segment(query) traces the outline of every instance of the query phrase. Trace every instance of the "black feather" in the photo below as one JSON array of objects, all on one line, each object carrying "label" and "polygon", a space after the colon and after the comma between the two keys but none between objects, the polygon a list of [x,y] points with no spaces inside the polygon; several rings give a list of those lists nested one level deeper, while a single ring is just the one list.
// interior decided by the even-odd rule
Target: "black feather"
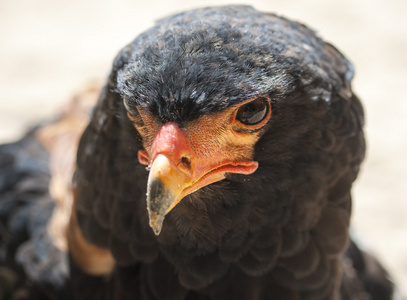
[{"label": "black feather", "polygon": [[[350,299],[361,291],[373,299],[390,299],[393,287],[385,278],[385,271],[380,267],[369,269],[367,259],[353,244],[345,255],[349,240],[348,229],[351,210],[351,186],[357,175],[365,152],[363,129],[364,118],[362,106],[350,87],[354,68],[341,53],[305,26],[271,14],[265,14],[243,5],[192,10],[161,20],[156,26],[142,34],[120,52],[79,144],[74,185],[77,192],[76,215],[85,239],[93,245],[110,250],[116,262],[114,270],[106,277],[94,277],[84,273],[70,260],[70,277],[54,288],[70,299],[283,299]],[[205,187],[187,196],[167,215],[160,235],[156,237],[150,227],[146,206],[146,187],[148,172],[138,161],[137,153],[143,146],[141,137],[126,114],[137,115],[137,107],[142,107],[163,123],[173,121],[182,126],[206,114],[217,112],[257,96],[269,96],[272,103],[272,116],[254,150],[254,159],[259,162],[259,169],[251,175],[228,174],[225,179]],[[2,150],[0,181],[2,189],[0,208],[1,224],[5,229],[1,246],[9,257],[23,252],[21,244],[37,235],[27,229],[29,201],[45,207],[33,228],[44,227],[50,207],[35,197],[20,199],[15,196],[7,198],[9,189],[19,190],[23,177],[13,162],[19,159],[9,151]],[[32,275],[28,262],[19,258],[19,272],[41,287],[41,279]],[[39,192],[20,188],[50,198],[45,189],[47,178]],[[354,270],[356,279],[341,271],[343,267]],[[352,290],[351,282],[360,281],[360,290]],[[7,289],[12,290],[16,284],[11,278]],[[32,155],[29,160],[37,161],[38,156]],[[10,228],[19,234],[9,235]],[[33,167],[34,172],[46,167]]]}]

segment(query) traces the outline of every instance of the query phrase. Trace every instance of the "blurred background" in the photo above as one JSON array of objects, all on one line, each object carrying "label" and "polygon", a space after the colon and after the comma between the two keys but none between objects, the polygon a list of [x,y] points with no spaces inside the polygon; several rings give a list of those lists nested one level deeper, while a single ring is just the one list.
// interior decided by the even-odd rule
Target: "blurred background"
[{"label": "blurred background", "polygon": [[407,103],[405,90],[407,86],[407,0],[303,0],[223,1],[151,0],[147,1],[121,0],[0,0],[0,143],[16,140],[31,125],[55,115],[74,93],[93,82],[103,82],[108,73],[112,61],[118,51],[138,34],[152,25],[154,21],[173,13],[197,7],[235,3],[251,5],[260,10],[272,12],[303,22],[318,31],[319,35],[336,46],[354,63],[357,72],[352,86],[364,103],[366,114],[367,157],[354,189],[354,213],[352,219],[352,231],[372,253],[378,257],[394,276],[403,293],[407,295]]}]

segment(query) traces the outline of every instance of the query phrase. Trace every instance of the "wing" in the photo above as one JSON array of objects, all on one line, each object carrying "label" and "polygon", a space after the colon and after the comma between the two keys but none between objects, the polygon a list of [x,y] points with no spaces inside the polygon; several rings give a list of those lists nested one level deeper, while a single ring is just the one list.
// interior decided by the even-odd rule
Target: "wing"
[{"label": "wing", "polygon": [[2,254],[0,262],[2,288],[0,299],[27,299],[64,299],[66,295],[65,287],[68,283],[68,265],[66,232],[72,204],[71,182],[74,168],[78,139],[88,121],[89,111],[99,90],[95,88],[90,88],[74,98],[59,118],[55,121],[40,125],[28,133],[18,142],[0,146],[0,216],[1,236],[0,245]]},{"label": "wing", "polygon": [[396,297],[396,293],[395,286],[387,272],[376,259],[367,253],[359,249],[357,245],[352,241],[349,247],[342,259],[343,276],[341,290],[342,299],[354,299],[356,298],[378,300],[390,300],[403,299]]}]

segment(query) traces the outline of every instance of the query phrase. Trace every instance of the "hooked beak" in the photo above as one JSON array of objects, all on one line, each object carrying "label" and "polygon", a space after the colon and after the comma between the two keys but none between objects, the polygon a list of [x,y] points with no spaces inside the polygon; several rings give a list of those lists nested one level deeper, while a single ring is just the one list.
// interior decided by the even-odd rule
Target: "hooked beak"
[{"label": "hooked beak", "polygon": [[184,197],[207,185],[224,179],[226,173],[251,174],[257,170],[259,164],[255,161],[236,161],[228,157],[222,149],[215,149],[206,155],[198,156],[191,146],[184,132],[180,129],[176,123],[168,122],[161,127],[156,136],[150,150],[151,156],[146,150],[140,150],[138,155],[140,163],[150,165],[150,171],[147,186],[147,206],[150,222],[150,226],[156,235],[160,234],[166,214],[170,212]]},{"label": "hooked beak", "polygon": [[149,175],[147,187],[147,208],[149,213],[150,225],[156,235],[160,233],[165,216],[181,199],[182,190],[190,184],[191,180],[187,175],[179,171],[175,165],[163,154],[159,154],[152,163]]}]

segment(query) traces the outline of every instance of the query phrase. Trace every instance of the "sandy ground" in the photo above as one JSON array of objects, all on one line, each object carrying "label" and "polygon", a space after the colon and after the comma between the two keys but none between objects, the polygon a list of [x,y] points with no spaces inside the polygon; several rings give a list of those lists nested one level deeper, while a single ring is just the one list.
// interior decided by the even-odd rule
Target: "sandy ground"
[{"label": "sandy ground", "polygon": [[[354,200],[353,230],[371,251],[377,255],[395,277],[403,292],[407,296],[407,162],[407,100],[405,96],[407,65],[407,0],[333,0],[329,1],[315,0],[302,1],[298,0],[236,1],[234,3],[250,4],[261,10],[276,12],[287,17],[301,21],[318,30],[319,34],[342,50],[354,63],[357,71],[353,86],[364,102],[367,116],[366,130],[368,143],[367,159],[354,190]],[[61,106],[76,91],[95,80],[103,80],[107,74],[112,60],[118,50],[143,30],[152,25],[155,20],[172,13],[195,7],[231,3],[226,1],[171,1],[167,0],[133,1],[127,0],[83,1],[61,0],[0,0],[0,143],[17,139],[29,125],[55,114]]]}]

